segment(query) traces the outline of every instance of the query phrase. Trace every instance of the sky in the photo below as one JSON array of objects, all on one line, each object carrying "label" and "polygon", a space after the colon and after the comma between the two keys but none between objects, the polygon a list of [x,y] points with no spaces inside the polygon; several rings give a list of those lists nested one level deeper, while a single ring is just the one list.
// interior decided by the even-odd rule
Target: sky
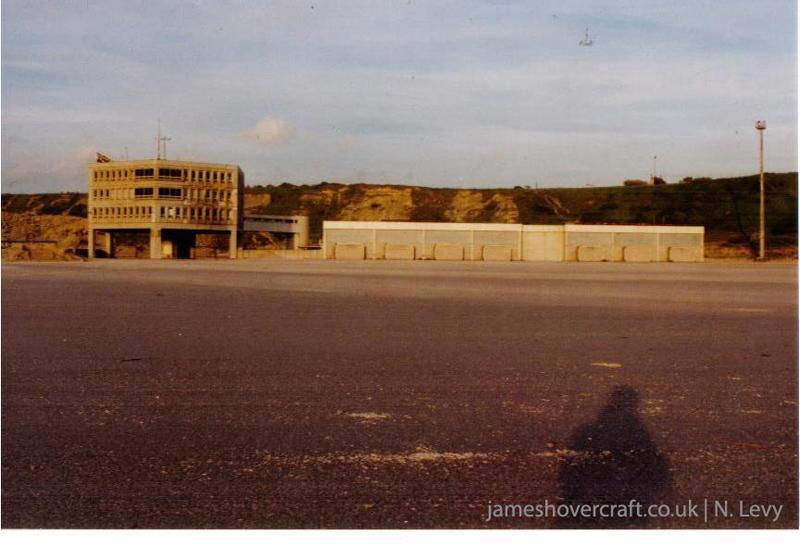
[{"label": "sky", "polygon": [[[670,182],[686,176],[733,176],[758,172],[757,118],[767,120],[765,170],[777,172],[797,170],[797,17],[795,0],[650,2],[642,0],[576,1],[424,0],[322,1],[46,1],[2,1],[2,192],[85,191],[87,164],[98,150],[116,159],[152,158],[159,119],[169,158],[240,164],[249,184],[361,182],[453,187],[545,187],[618,185],[627,178],[647,178],[653,169]],[[594,45],[580,47],[587,26]]]}]

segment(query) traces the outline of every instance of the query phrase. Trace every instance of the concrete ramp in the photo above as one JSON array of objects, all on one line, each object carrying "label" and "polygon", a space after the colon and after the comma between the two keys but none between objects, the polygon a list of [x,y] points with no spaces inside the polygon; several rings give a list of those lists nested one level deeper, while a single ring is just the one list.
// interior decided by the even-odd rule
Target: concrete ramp
[{"label": "concrete ramp", "polygon": [[384,250],[384,258],[387,260],[415,260],[415,249],[414,245],[406,244],[396,244],[386,243]]},{"label": "concrete ramp", "polygon": [[334,252],[334,258],[341,260],[364,260],[366,257],[366,248],[364,244],[348,243],[337,243]]},{"label": "concrete ramp", "polygon": [[435,244],[433,252],[434,258],[436,260],[448,260],[459,261],[464,260],[464,247],[460,245],[450,244]]},{"label": "concrete ramp", "polygon": [[484,261],[497,261],[508,262],[512,260],[513,250],[511,246],[507,245],[484,245],[482,253],[482,257]]}]

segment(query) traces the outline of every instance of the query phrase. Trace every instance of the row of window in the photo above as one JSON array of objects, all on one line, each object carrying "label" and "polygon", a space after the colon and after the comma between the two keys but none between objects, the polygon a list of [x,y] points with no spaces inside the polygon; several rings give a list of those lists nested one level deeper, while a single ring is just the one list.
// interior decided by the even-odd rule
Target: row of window
[{"label": "row of window", "polygon": [[137,168],[133,169],[98,169],[93,172],[93,177],[95,181],[110,181],[127,180],[132,178],[137,179],[155,179],[184,180],[192,182],[221,183],[231,183],[233,173],[228,171],[188,169],[170,168]]},{"label": "row of window", "polygon": [[[159,199],[186,199],[194,201],[221,201],[226,202],[231,199],[232,192],[225,190],[194,188],[159,187],[157,190],[157,195]],[[155,191],[153,187],[139,187],[134,189],[128,188],[100,189],[93,189],[92,194],[93,199],[128,199],[135,198],[140,199],[153,198]]]},{"label": "row of window", "polygon": [[159,198],[164,198],[181,199],[182,195],[182,191],[181,188],[160,187],[158,192]]},{"label": "row of window", "polygon": [[163,206],[156,208],[157,217],[153,218],[153,206],[143,206],[141,207],[110,207],[94,208],[90,210],[92,216],[97,219],[132,219],[157,221],[162,220],[183,220],[202,223],[207,222],[233,222],[233,213],[232,209],[216,208],[172,207]]}]

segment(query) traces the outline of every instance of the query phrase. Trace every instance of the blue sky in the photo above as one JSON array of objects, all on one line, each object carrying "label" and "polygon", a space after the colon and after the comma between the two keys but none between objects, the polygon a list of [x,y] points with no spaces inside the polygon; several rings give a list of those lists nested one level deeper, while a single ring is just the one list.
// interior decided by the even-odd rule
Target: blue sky
[{"label": "blue sky", "polygon": [[[766,166],[769,171],[797,170],[797,81],[796,4],[793,0],[658,2],[632,1],[401,1],[120,2],[92,0],[52,2],[4,0],[2,4],[2,180],[4,193],[85,189],[85,167],[97,150],[118,158],[152,157],[157,120],[172,139],[167,146],[168,157],[240,164],[250,184],[333,181],[463,187],[612,185],[628,178],[647,178],[658,155],[657,172],[672,182],[682,177],[750,174],[757,171],[756,119],[768,120]],[[585,27],[590,27],[594,46],[579,47]]]}]

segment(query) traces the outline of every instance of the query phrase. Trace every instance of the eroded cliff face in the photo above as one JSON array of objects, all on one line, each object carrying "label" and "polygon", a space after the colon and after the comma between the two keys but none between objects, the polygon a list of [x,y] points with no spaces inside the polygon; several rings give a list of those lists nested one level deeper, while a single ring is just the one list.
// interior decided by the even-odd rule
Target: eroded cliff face
[{"label": "eroded cliff face", "polygon": [[74,216],[30,213],[10,213],[2,212],[2,260],[62,260],[77,259],[77,255],[70,251],[86,245],[87,225],[86,219]]},{"label": "eroded cliff face", "polygon": [[312,218],[312,227],[323,219],[336,220],[444,221],[455,222],[495,222],[510,223],[519,222],[520,215],[512,194],[508,192],[481,190],[459,190],[443,188],[404,187],[385,185],[348,185],[323,183],[319,185],[301,187],[286,185],[264,189],[254,189],[245,195],[245,211],[250,213],[305,214]]},{"label": "eroded cliff face", "polygon": [[519,223],[519,211],[511,195],[504,195],[497,192],[486,198],[487,192],[476,190],[458,190],[444,213],[445,220],[452,222],[479,222],[483,221],[503,223]]},{"label": "eroded cliff face", "polygon": [[338,220],[368,220],[372,221],[387,220],[409,220],[413,209],[412,188],[375,187],[365,189],[364,191],[353,196],[338,213]]}]

